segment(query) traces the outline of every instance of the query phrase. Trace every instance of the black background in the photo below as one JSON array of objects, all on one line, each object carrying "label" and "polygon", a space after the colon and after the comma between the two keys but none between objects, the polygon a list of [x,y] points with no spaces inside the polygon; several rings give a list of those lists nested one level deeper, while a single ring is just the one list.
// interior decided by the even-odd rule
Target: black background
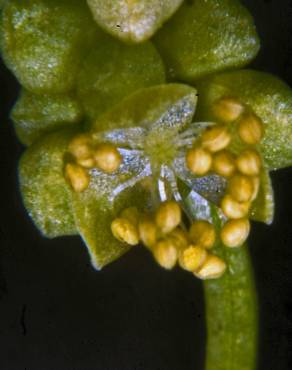
[{"label": "black background", "polygon": [[[78,237],[47,240],[39,235],[24,211],[18,191],[16,168],[19,157],[23,149],[16,139],[9,117],[9,112],[16,98],[18,89],[15,79],[1,63],[0,68],[0,218],[0,370],[202,370],[205,344],[204,303],[201,283],[188,274],[178,269],[170,273],[162,270],[154,262],[145,249],[137,248],[100,272],[95,272],[90,265],[86,249]],[[290,370],[292,336],[292,201],[292,168],[272,173],[276,202],[276,216],[272,227],[254,223],[250,240],[250,245],[256,277],[260,306],[260,333],[259,370]],[[250,0],[244,2],[254,15],[262,43],[262,49],[253,66],[259,69],[276,74],[292,85],[292,3],[287,0]]]}]

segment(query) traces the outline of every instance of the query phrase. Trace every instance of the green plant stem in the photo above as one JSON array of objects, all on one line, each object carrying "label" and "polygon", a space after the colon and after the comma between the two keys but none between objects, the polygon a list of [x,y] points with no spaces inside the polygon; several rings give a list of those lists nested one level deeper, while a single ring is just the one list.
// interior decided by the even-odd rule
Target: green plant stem
[{"label": "green plant stem", "polygon": [[228,249],[219,242],[214,252],[225,260],[228,266],[224,276],[219,279],[206,281],[204,284],[206,305],[207,331],[206,370],[256,370],[257,339],[257,301],[252,270],[247,246],[246,244],[239,248],[235,249]]}]

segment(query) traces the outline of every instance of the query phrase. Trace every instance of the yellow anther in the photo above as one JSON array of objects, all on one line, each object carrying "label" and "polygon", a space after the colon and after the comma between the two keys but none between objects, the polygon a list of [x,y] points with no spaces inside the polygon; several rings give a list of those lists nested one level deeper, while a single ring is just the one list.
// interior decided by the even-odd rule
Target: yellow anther
[{"label": "yellow anther", "polygon": [[227,221],[222,228],[220,234],[222,242],[228,247],[232,248],[241,246],[246,240],[249,234],[250,230],[250,223],[248,219],[244,218],[243,219],[231,220]]},{"label": "yellow anther", "polygon": [[246,202],[251,201],[254,191],[254,183],[252,178],[245,175],[237,174],[229,180],[228,189],[229,194],[237,201],[240,202]]},{"label": "yellow anther", "polygon": [[189,237],[187,232],[181,228],[179,227],[178,227],[172,231],[172,232],[168,234],[168,238],[172,240],[176,244],[177,248],[181,250],[185,248],[186,248],[189,243]]},{"label": "yellow anther", "polygon": [[191,241],[196,245],[198,245],[204,248],[208,249],[212,248],[216,240],[216,233],[215,229],[213,225],[207,221],[203,220],[197,220],[191,225],[190,230],[189,232]]},{"label": "yellow anther", "polygon": [[170,232],[173,230],[180,224],[181,220],[181,209],[178,203],[174,201],[167,201],[165,202],[160,204],[160,205],[156,212],[155,219],[156,225],[160,228],[161,232],[165,234]]},{"label": "yellow anther", "polygon": [[155,223],[150,217],[144,216],[140,218],[138,228],[139,232],[139,236],[141,240],[141,241],[146,247],[150,248],[156,243],[157,239],[157,227]]},{"label": "yellow anther", "polygon": [[251,201],[254,201],[256,199],[259,192],[260,186],[260,178],[258,176],[255,176],[251,177],[251,178],[253,182],[253,193],[251,199]]},{"label": "yellow anther", "polygon": [[202,247],[190,245],[184,250],[180,252],[179,257],[179,263],[182,268],[188,271],[193,272],[194,272],[200,268],[206,260],[208,254],[206,250],[207,249],[202,248]]},{"label": "yellow anther", "polygon": [[68,149],[69,151],[77,160],[86,159],[90,158],[92,155],[92,141],[91,137],[87,134],[80,134],[73,138],[69,145]]},{"label": "yellow anther", "polygon": [[65,167],[65,176],[68,181],[71,185],[74,191],[79,193],[79,192],[86,190],[89,185],[90,181],[90,179],[89,175],[85,169],[79,165],[74,163],[67,163]]},{"label": "yellow anther", "polygon": [[257,151],[250,149],[244,151],[237,157],[236,162],[238,170],[242,173],[249,176],[255,176],[259,174],[261,167],[261,159]]},{"label": "yellow anther", "polygon": [[257,116],[252,113],[250,113],[244,116],[243,116],[239,123],[239,127],[238,129],[239,135],[243,142],[252,145],[258,144],[261,140],[263,136],[264,132],[264,127],[262,121]]},{"label": "yellow anther", "polygon": [[206,260],[203,265],[198,271],[194,273],[196,277],[197,277],[203,280],[210,279],[215,279],[221,277],[224,273],[226,269],[226,264],[223,260],[218,257],[214,255],[209,254],[206,259]]},{"label": "yellow anther", "polygon": [[135,207],[130,207],[123,210],[120,215],[120,218],[123,218],[128,220],[134,225],[137,227],[138,226],[139,218],[139,212],[137,208]]},{"label": "yellow anther", "polygon": [[234,156],[229,152],[225,150],[221,151],[218,151],[220,152],[214,154],[213,159],[213,163],[212,167],[215,172],[219,175],[225,177],[229,177],[233,175],[236,169]]},{"label": "yellow anther", "polygon": [[104,172],[108,173],[112,173],[116,171],[119,167],[121,165],[122,159],[121,155],[115,146],[111,144],[101,144],[95,149],[94,153],[94,157],[96,164],[97,168],[98,168]]},{"label": "yellow anther", "polygon": [[137,228],[128,220],[123,218],[116,218],[111,224],[111,230],[115,238],[122,242],[126,243],[130,245],[137,245],[139,242],[139,237]]},{"label": "yellow anther", "polygon": [[208,173],[211,168],[212,164],[212,155],[206,150],[202,148],[198,147],[197,148],[193,148],[188,150],[186,156],[186,163],[187,167],[193,174],[198,176],[202,176]]},{"label": "yellow anther", "polygon": [[77,163],[81,166],[88,169],[91,169],[95,167],[95,161],[93,157],[94,156],[83,159],[76,159]]},{"label": "yellow anther", "polygon": [[154,245],[153,249],[153,253],[154,257],[160,266],[161,266],[166,269],[172,269],[175,265],[177,261],[178,256],[178,252],[175,245],[172,241],[168,239],[163,239],[165,240],[161,240]]},{"label": "yellow anther", "polygon": [[244,107],[237,99],[225,97],[220,99],[214,104],[213,108],[213,112],[216,118],[226,123],[232,122],[238,119],[243,112],[245,108]]},{"label": "yellow anther", "polygon": [[206,149],[212,152],[216,152],[226,148],[229,144],[231,140],[231,136],[226,127],[219,125],[217,125],[210,128],[206,129],[203,133],[201,138],[202,146]]},{"label": "yellow anther", "polygon": [[237,219],[246,217],[249,211],[250,206],[250,202],[244,202],[240,203],[235,200],[229,195],[225,195],[222,200],[221,205],[222,210],[223,212],[228,218],[233,219]]}]

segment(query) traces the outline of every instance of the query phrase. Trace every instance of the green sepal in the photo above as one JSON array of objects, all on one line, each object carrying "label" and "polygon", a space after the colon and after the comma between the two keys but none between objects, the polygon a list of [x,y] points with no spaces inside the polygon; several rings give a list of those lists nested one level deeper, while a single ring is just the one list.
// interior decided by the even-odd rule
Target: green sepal
[{"label": "green sepal", "polygon": [[77,80],[77,93],[83,105],[86,114],[90,121],[97,119],[100,114],[111,108],[117,103],[128,95],[144,87],[160,84],[165,82],[165,72],[163,63],[160,56],[153,45],[149,42],[134,46],[125,45],[107,35],[101,35],[96,45],[85,59],[81,67]]},{"label": "green sepal", "polygon": [[178,11],[170,20],[156,35],[154,40],[168,67],[169,76],[174,79],[190,82],[212,73],[232,68],[244,66],[250,62],[256,55],[259,49],[259,41],[252,17],[247,10],[236,0],[191,0],[184,3]]},{"label": "green sepal", "polygon": [[241,70],[214,75],[199,81],[195,84],[199,92],[199,99],[196,119],[211,120],[216,120],[212,109],[214,102],[222,97],[236,97],[250,108],[260,117],[264,124],[265,132],[264,137],[260,144],[259,149],[268,169],[273,170],[285,167],[292,166],[292,91],[289,86],[277,78],[269,74],[252,70]]},{"label": "green sepal", "polygon": [[1,17],[1,23],[0,42],[4,61],[13,72],[19,81],[26,89],[36,93],[63,93],[73,88],[77,72],[85,51],[95,38],[96,26],[86,5],[79,1],[61,0],[33,0],[27,1],[12,0],[5,3]]},{"label": "green sepal", "polygon": [[37,140],[43,135],[66,127],[75,126],[79,124],[82,117],[82,109],[79,102],[74,97],[63,95],[46,95],[48,94],[39,95],[31,93],[23,89],[11,113],[11,117],[14,122],[14,125],[18,139],[25,145],[30,145]]},{"label": "green sepal", "polygon": [[89,6],[96,21],[104,30],[126,42],[141,42],[150,38],[155,32],[176,10],[182,4],[183,0],[114,0],[87,0]]},{"label": "green sepal", "polygon": [[271,178],[269,173],[266,169],[262,169],[260,176],[260,187],[259,192],[257,197],[253,203],[250,213],[250,218],[255,221],[263,222],[269,225],[272,224],[274,217],[274,193]]},{"label": "green sepal", "polygon": [[160,127],[163,136],[163,130],[170,129],[178,130],[183,128],[191,122],[196,108],[197,100],[197,90],[187,85],[179,84],[162,84],[164,85],[155,86],[139,90],[119,103],[110,111],[101,116],[95,123],[92,128],[93,133],[106,130],[113,130],[119,128],[143,127],[147,129],[155,126]]},{"label": "green sepal", "polygon": [[23,199],[24,205],[36,226],[45,237],[52,238],[65,235],[73,235],[77,234],[76,228],[71,206],[71,191],[64,178],[63,170],[64,166],[63,158],[69,142],[77,131],[69,130],[63,130],[46,136],[27,149],[24,153],[19,164],[19,179],[20,189]]},{"label": "green sepal", "polygon": [[111,231],[111,223],[119,214],[123,209],[133,206],[135,206],[142,211],[143,207],[147,206],[149,198],[149,194],[138,185],[124,191],[113,200],[111,196],[115,189],[120,185],[122,181],[126,181],[134,175],[135,169],[131,167],[113,175],[107,175],[97,170],[92,170],[90,174],[91,180],[89,187],[83,193],[74,193],[72,199],[72,205],[77,229],[88,249],[93,267],[98,270],[117,259],[125,253],[130,250],[130,246],[115,239]]}]

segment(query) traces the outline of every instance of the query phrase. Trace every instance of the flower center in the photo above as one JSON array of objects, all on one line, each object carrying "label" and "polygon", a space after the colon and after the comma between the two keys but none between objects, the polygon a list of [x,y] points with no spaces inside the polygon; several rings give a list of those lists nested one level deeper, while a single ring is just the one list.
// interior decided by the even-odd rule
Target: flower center
[{"label": "flower center", "polygon": [[145,139],[144,150],[146,155],[149,159],[152,167],[154,168],[158,168],[163,165],[170,165],[176,157],[178,152],[178,149],[176,143],[177,133],[169,130],[160,131],[154,130],[148,133]]}]

